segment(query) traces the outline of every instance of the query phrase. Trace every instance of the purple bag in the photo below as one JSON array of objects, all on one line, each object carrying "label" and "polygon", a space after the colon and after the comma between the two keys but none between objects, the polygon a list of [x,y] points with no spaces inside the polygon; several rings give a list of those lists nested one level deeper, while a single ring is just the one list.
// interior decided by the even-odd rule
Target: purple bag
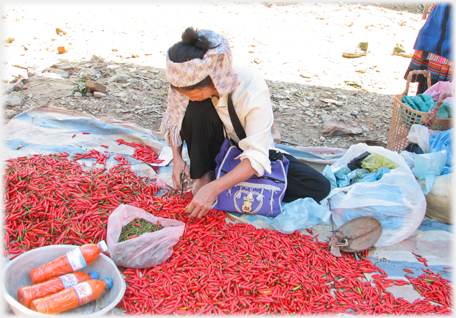
[{"label": "purple bag", "polygon": [[[288,159],[281,153],[274,150],[270,150],[269,157],[271,161],[271,175],[265,171],[263,177],[253,176],[247,180],[229,188],[218,195],[213,206],[214,209],[225,211],[252,214],[259,214],[267,216],[276,216],[282,212],[281,204],[287,187],[287,175],[289,163]],[[219,152],[216,158],[217,166],[215,171],[217,179],[221,177],[236,167],[242,160],[236,159],[242,152],[237,146],[232,143],[230,139],[226,138],[223,143]]]}]

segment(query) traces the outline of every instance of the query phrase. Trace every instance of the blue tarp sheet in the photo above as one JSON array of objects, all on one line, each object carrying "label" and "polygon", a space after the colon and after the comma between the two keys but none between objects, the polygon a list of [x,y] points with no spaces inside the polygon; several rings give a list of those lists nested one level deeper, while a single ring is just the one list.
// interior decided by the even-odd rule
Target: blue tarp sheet
[{"label": "blue tarp sheet", "polygon": [[[21,114],[10,120],[4,128],[4,159],[28,156],[35,154],[48,154],[58,152],[67,152],[71,155],[78,153],[84,153],[94,148],[100,152],[108,150],[111,154],[111,160],[115,154],[122,154],[131,162],[133,171],[139,175],[148,177],[157,182],[171,183],[172,166],[161,167],[158,174],[148,165],[130,157],[135,149],[125,145],[118,145],[115,139],[123,139],[128,142],[133,142],[147,144],[159,153],[167,146],[165,142],[159,140],[151,131],[131,123],[102,118],[101,120],[88,115],[55,108],[39,108]],[[403,268],[407,268],[413,270],[417,276],[422,274],[423,263],[418,262],[416,258],[412,253],[420,254],[428,260],[428,269],[441,274],[443,278],[451,279],[452,256],[452,226],[435,221],[425,219],[417,230],[408,238],[400,243],[385,247],[372,248],[369,258],[392,277],[401,277],[405,279]],[[331,164],[341,155],[336,155],[330,158],[287,146],[276,145],[280,148],[302,159],[315,160]],[[265,220],[249,216],[232,214],[236,221],[250,223],[258,227],[272,227]],[[331,229],[330,222],[313,225],[314,235],[319,235],[320,240],[325,240]],[[419,298],[419,294],[405,286],[395,286],[392,290],[393,294],[398,297],[403,293],[411,300]],[[303,227],[302,234],[308,234]],[[105,144],[108,148],[100,147]]]}]

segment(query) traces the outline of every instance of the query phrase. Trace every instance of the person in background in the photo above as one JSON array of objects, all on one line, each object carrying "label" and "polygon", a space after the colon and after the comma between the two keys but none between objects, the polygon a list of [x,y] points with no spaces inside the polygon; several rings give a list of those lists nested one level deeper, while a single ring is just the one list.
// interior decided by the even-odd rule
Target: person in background
[{"label": "person in background", "polygon": [[[252,70],[232,65],[231,50],[227,39],[222,35],[209,30],[196,30],[188,28],[182,33],[182,40],[169,48],[166,55],[166,63],[167,79],[170,84],[167,109],[163,117],[160,129],[165,139],[173,150],[173,186],[175,190],[181,190],[180,179],[183,171],[187,180],[194,179],[193,198],[187,209],[190,218],[204,216],[212,207],[216,196],[230,187],[246,180],[255,174],[261,177],[265,171],[271,172],[269,150],[275,148],[271,130],[274,120],[269,90],[266,83],[260,74]],[[306,197],[310,197],[318,202],[330,193],[330,183],[321,173],[288,154],[283,154],[290,162],[287,178],[287,187],[283,201],[287,202]],[[225,138],[225,134],[237,143],[243,153],[238,157],[242,160],[234,169],[219,179],[214,180],[215,159]],[[239,141],[228,113],[228,94],[231,94],[233,105],[247,136]],[[182,157],[182,141],[186,142],[190,160],[190,169],[185,163]]]},{"label": "person in background", "polygon": [[[441,81],[452,81],[452,4],[441,2],[433,5],[430,10],[431,12],[427,20],[419,33],[413,48],[415,50],[410,64],[405,74],[404,78],[406,79],[410,71],[419,70],[428,70],[431,74],[431,85]],[[417,95],[423,93],[428,89],[426,77],[421,75],[413,75],[411,82],[418,82]],[[423,17],[426,18],[427,5]]]}]

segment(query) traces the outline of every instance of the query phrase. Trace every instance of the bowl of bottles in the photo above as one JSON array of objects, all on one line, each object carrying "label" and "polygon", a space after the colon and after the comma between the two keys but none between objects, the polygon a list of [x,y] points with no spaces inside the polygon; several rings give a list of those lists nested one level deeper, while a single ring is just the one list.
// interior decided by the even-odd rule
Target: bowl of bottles
[{"label": "bowl of bottles", "polygon": [[[3,270],[3,292],[4,298],[11,308],[15,315],[22,315],[39,317],[50,316],[50,315],[39,313],[25,307],[17,301],[17,292],[19,288],[26,286],[33,285],[30,275],[30,270],[53,260],[69,251],[79,247],[74,245],[51,245],[31,250],[19,256],[7,264]],[[99,279],[108,278],[112,279],[112,288],[105,290],[99,298],[82,306],[61,313],[61,315],[93,316],[97,316],[105,314],[110,311],[120,302],[124,295],[126,288],[126,284],[116,264],[108,257],[101,253],[95,261],[78,271],[88,273],[93,271],[97,272]]]}]

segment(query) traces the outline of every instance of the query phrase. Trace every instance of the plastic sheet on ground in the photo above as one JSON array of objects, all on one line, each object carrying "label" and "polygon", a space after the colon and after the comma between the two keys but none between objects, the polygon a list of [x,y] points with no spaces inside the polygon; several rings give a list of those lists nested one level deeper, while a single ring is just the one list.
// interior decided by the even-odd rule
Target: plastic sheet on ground
[{"label": "plastic sheet on ground", "polygon": [[[133,153],[134,149],[125,145],[118,145],[115,139],[122,139],[126,141],[147,144],[159,153],[166,145],[155,137],[151,131],[130,123],[105,118],[100,120],[89,115],[61,109],[48,107],[36,109],[23,113],[10,120],[4,128],[4,136],[3,159],[40,154],[47,154],[66,151],[71,155],[95,149],[102,153],[108,149],[112,156],[122,154],[131,162],[133,171],[139,175],[146,176],[158,182],[170,180],[172,166],[160,167],[158,176],[150,166],[130,157]],[[389,278],[402,278],[406,281],[404,267],[413,270],[415,276],[423,275],[422,268],[441,274],[443,278],[452,279],[452,239],[452,226],[426,218],[416,231],[406,239],[389,247],[374,247],[369,254],[369,259],[388,273]],[[286,211],[290,211],[300,205],[299,214],[294,216],[301,233],[308,235],[306,228],[312,228],[314,237],[325,242],[332,229],[326,208],[308,200],[304,199],[284,206]],[[334,163],[344,154],[345,150],[324,149],[296,148],[282,146],[289,152],[303,161],[316,162],[323,167]],[[272,220],[265,221],[255,216],[229,213],[228,222],[238,222],[249,223],[259,228],[274,227]],[[411,302],[421,297],[411,286],[396,286],[389,289],[395,297],[403,297]],[[419,254],[428,260],[428,268],[411,253]],[[121,311],[111,311],[110,315],[122,315]],[[282,227],[288,232],[287,224]],[[100,147],[102,143],[110,148]],[[91,134],[81,134],[87,131]]]},{"label": "plastic sheet on ground", "polygon": [[[158,154],[167,146],[165,142],[159,142],[152,132],[132,123],[120,121],[109,118],[98,119],[86,114],[53,107],[41,107],[20,114],[11,119],[4,127],[3,152],[3,159],[15,158],[37,154],[48,154],[66,152],[71,156],[79,153],[83,154],[93,149],[103,153],[107,150],[110,156],[106,163],[107,170],[119,163],[113,158],[118,154],[124,156],[129,162],[133,171],[139,176],[147,177],[162,187],[166,187],[170,184],[171,174],[168,167],[159,167],[159,174],[156,173],[152,167],[131,157],[134,152],[134,148],[126,145],[118,145],[117,139],[148,145]],[[81,165],[84,161],[89,170],[92,163],[96,166],[94,159],[80,159]],[[100,146],[106,145],[108,148]]]}]

